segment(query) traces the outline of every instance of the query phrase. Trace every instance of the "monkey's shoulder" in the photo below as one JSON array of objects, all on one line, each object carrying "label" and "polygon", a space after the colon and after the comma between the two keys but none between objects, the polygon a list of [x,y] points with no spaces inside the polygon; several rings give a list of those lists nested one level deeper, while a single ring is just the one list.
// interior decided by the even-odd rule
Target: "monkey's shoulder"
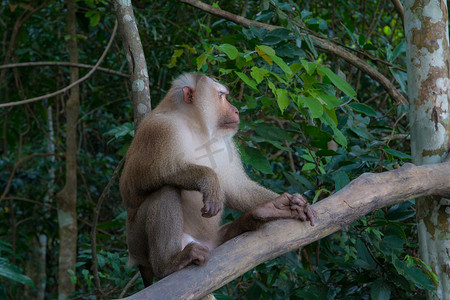
[{"label": "monkey's shoulder", "polygon": [[150,113],[141,123],[136,133],[135,139],[145,139],[150,142],[165,141],[173,140],[178,138],[180,129],[179,120],[171,117],[171,116],[159,113],[154,114]]}]

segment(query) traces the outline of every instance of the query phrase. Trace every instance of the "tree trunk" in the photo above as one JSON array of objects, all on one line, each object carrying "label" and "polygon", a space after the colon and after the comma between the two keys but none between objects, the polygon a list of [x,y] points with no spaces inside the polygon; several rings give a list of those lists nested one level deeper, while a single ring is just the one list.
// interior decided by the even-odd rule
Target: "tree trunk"
[{"label": "tree trunk", "polygon": [[[409,0],[404,3],[408,81],[408,90],[410,105],[411,150],[414,163],[418,165],[438,163],[444,158],[449,149],[450,126],[449,113],[450,83],[450,63],[448,21],[448,11],[445,0]],[[420,252],[422,260],[429,264],[438,277],[440,282],[435,294],[428,292],[428,299],[449,299],[450,291],[450,236],[449,211],[450,199],[439,197],[428,196],[423,198],[416,199],[417,216]]]},{"label": "tree trunk", "polygon": [[151,111],[151,103],[149,85],[149,80],[147,67],[142,45],[132,7],[131,0],[115,0],[114,4],[124,51],[127,61],[130,75],[131,75],[130,81],[132,86],[132,92],[131,96],[134,115],[134,120],[135,130],[137,130],[139,124],[146,114]]},{"label": "tree trunk", "polygon": [[[77,121],[79,110],[79,86],[77,85],[70,90],[69,98],[66,104],[66,116],[67,120],[66,139],[66,151],[65,155],[66,161],[66,180],[64,188],[57,194],[57,210],[59,225],[60,246],[59,257],[58,284],[58,299],[68,299],[71,292],[74,292],[74,286],[71,281],[69,270],[75,271],[75,266],[77,254],[77,218],[76,211],[77,189]],[[66,0],[67,10],[67,21],[68,33],[70,37],[68,41],[69,59],[71,63],[78,63],[78,49],[76,37],[76,14],[75,0]],[[78,68],[74,67],[70,69],[71,83],[79,79]]]}]

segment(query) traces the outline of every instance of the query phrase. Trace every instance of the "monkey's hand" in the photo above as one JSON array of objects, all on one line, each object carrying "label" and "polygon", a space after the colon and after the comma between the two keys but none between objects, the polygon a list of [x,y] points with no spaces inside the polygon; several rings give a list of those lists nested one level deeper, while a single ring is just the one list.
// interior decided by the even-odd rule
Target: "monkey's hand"
[{"label": "monkey's hand", "polygon": [[222,210],[225,199],[223,192],[213,193],[215,192],[209,191],[203,191],[203,201],[204,205],[202,209],[201,210],[202,216],[208,218],[212,217],[216,215]]},{"label": "monkey's hand", "polygon": [[289,197],[289,207],[293,216],[303,221],[309,220],[311,226],[314,226],[314,219],[317,215],[317,214],[307,201],[307,200],[303,198],[300,194],[295,193],[295,194]]},{"label": "monkey's hand", "polygon": [[263,204],[257,207],[253,212],[253,216],[257,219],[261,220],[266,221],[285,218],[289,218],[298,219],[302,221],[310,221],[311,226],[314,226],[314,219],[317,215],[316,213],[306,200],[299,194],[290,195],[289,193],[284,193],[273,200]]}]

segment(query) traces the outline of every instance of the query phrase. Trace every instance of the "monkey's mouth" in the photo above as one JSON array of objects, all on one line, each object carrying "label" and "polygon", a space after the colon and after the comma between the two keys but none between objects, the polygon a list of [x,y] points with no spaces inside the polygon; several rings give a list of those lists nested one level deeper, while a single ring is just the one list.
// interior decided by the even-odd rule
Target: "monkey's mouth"
[{"label": "monkey's mouth", "polygon": [[237,129],[239,125],[239,121],[235,122],[224,122],[222,125],[223,128],[236,129]]}]

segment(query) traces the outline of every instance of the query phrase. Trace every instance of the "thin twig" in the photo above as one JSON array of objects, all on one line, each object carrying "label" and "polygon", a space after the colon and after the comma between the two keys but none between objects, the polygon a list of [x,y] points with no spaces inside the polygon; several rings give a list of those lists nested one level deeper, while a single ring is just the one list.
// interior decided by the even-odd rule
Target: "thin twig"
[{"label": "thin twig", "polygon": [[[27,67],[50,66],[63,66],[83,68],[92,69],[96,66],[92,65],[84,64],[77,63],[65,62],[47,61],[44,61],[42,62],[27,62],[10,64],[2,65],[0,67],[0,71],[1,69],[16,68]],[[97,70],[103,72],[127,78],[131,77],[130,76],[130,75],[117,71],[101,67],[98,67]]]},{"label": "thin twig", "polygon": [[92,225],[91,232],[91,244],[92,260],[93,266],[92,264],[94,278],[98,291],[103,294],[99,277],[98,272],[98,267],[96,245],[96,229],[98,221],[98,217],[100,212],[103,201],[109,196],[109,192],[113,184],[118,176],[121,169],[125,161],[123,157],[114,171],[112,176],[110,180],[104,189],[98,201],[94,212]]},{"label": "thin twig", "polygon": [[0,197],[0,202],[5,199],[5,197],[8,192],[13,180],[15,173],[20,165],[26,161],[34,157],[43,157],[54,156],[57,154],[51,153],[35,153],[24,157],[18,160],[14,166],[9,178],[6,186],[1,196]]},{"label": "thin twig", "polygon": [[140,272],[137,272],[129,282],[128,282],[119,296],[119,298],[123,298],[128,289],[129,289],[139,277]]},{"label": "thin twig", "polygon": [[86,80],[97,70],[99,66],[102,62],[106,55],[113,41],[117,31],[117,20],[116,20],[112,35],[102,55],[93,68],[83,77],[62,89],[58,91],[45,95],[25,100],[14,102],[0,104],[0,108],[5,107],[15,106],[34,102],[52,97],[66,92],[75,86]]}]

